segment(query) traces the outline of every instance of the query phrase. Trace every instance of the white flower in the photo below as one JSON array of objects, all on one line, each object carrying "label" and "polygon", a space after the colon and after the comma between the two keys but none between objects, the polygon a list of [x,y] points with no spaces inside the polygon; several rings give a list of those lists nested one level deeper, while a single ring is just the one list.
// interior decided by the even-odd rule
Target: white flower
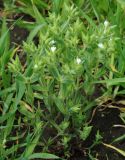
[{"label": "white flower", "polygon": [[56,43],[55,40],[51,40],[53,41],[50,41],[50,45],[54,45]]},{"label": "white flower", "polygon": [[38,65],[36,63],[34,66],[34,69],[37,69],[38,67]]},{"label": "white flower", "polygon": [[104,26],[107,27],[108,27],[109,23],[106,19],[104,22]]},{"label": "white flower", "polygon": [[104,45],[101,43],[99,43],[98,46],[99,48],[104,49]]},{"label": "white flower", "polygon": [[112,42],[112,38],[111,39],[110,37],[109,42]]},{"label": "white flower", "polygon": [[81,59],[79,58],[77,58],[76,61],[77,64],[80,64],[81,63]]},{"label": "white flower", "polygon": [[54,46],[53,47],[52,45],[51,50],[53,53],[56,49],[56,47]]}]

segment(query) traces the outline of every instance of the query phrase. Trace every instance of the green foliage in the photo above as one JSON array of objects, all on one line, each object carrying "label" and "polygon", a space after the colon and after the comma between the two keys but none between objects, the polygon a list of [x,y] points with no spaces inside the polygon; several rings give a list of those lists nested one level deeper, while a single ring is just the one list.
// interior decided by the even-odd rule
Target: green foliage
[{"label": "green foliage", "polygon": [[38,158],[45,159],[58,159],[60,158],[56,156],[48,153],[40,153],[42,154],[38,153],[36,153],[32,154],[29,158],[30,159],[34,159]]},{"label": "green foliage", "polygon": [[[9,29],[7,23],[10,19],[6,16],[1,20],[0,45],[0,125],[0,157],[3,159],[34,159],[38,158],[45,159],[59,159],[59,157],[51,154],[54,149],[62,148],[64,151],[65,158],[70,157],[70,150],[74,137],[78,140],[84,142],[91,133],[93,126],[89,126],[88,123],[93,108],[98,105],[97,101],[100,97],[95,97],[95,93],[97,88],[97,84],[100,84],[100,89],[101,97],[116,97],[117,95],[125,93],[125,80],[124,76],[125,68],[125,64],[124,31],[125,27],[123,19],[124,15],[124,3],[120,0],[115,1],[101,0],[88,0],[84,1],[80,0],[65,1],[59,0],[48,1],[36,0],[4,0],[4,10],[10,14],[21,14],[29,16],[32,20],[31,22],[22,18],[14,22],[12,26],[17,25],[29,30],[29,34],[26,41],[20,46],[15,48],[10,46],[10,38]],[[103,140],[98,130],[95,140],[90,148],[91,149]],[[23,64],[20,55],[25,53],[25,64]],[[19,49],[21,46],[21,52]],[[123,114],[122,119],[124,120]]]},{"label": "green foliage", "polygon": [[85,126],[83,129],[83,131],[80,131],[80,137],[82,140],[86,140],[88,137],[92,129],[92,126]]}]

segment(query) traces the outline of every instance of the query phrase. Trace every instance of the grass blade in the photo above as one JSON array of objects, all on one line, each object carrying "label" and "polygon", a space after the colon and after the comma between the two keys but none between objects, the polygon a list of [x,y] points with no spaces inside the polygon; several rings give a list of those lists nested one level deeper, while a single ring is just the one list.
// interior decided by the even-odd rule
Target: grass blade
[{"label": "grass blade", "polygon": [[29,158],[30,159],[34,159],[38,158],[45,159],[59,159],[59,157],[55,155],[48,153],[36,153],[32,154]]},{"label": "grass blade", "polygon": [[125,157],[125,151],[124,151],[113,146],[109,144],[103,143],[103,145],[114,150],[120,154],[121,155]]}]

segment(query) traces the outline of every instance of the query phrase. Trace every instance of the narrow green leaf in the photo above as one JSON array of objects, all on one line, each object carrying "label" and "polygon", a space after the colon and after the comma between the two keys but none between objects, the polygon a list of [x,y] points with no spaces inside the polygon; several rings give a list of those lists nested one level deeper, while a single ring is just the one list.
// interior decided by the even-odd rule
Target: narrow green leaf
[{"label": "narrow green leaf", "polygon": [[45,159],[59,159],[59,157],[55,155],[48,153],[36,153],[32,154],[29,158],[30,159],[34,159],[38,158]]},{"label": "narrow green leaf", "polygon": [[[41,128],[39,128],[39,133],[37,130],[36,133],[33,137],[34,137],[34,138],[30,140],[27,144],[26,149],[23,155],[21,156],[24,158],[29,158],[30,156],[30,154],[31,156],[33,152],[38,143],[39,139],[41,135],[40,132]],[[39,127],[40,127],[40,126],[39,125]]]},{"label": "narrow green leaf", "polygon": [[30,33],[27,39],[27,42],[30,43],[37,34],[46,24],[44,22],[43,24],[37,25]]},{"label": "narrow green leaf", "polygon": [[53,0],[53,8],[56,13],[60,13],[59,12],[64,2],[63,0]]},{"label": "narrow green leaf", "polygon": [[123,135],[119,137],[112,141],[114,142],[111,143],[114,143],[122,141],[125,139],[125,134],[123,134]]},{"label": "narrow green leaf", "polygon": [[98,81],[94,82],[97,83],[105,83],[110,86],[111,85],[117,85],[121,83],[125,83],[125,78],[113,78],[115,79],[110,79]]},{"label": "narrow green leaf", "polygon": [[9,47],[9,31],[7,27],[6,20],[6,19],[3,20],[2,31],[0,41],[0,56],[2,56],[4,52],[5,49],[7,51]]},{"label": "narrow green leaf", "polygon": [[44,22],[45,22],[45,20],[42,15],[39,11],[35,5],[33,5],[33,8],[36,20],[37,23],[40,24]]},{"label": "narrow green leaf", "polygon": [[66,114],[66,109],[65,111],[64,105],[61,99],[60,99],[56,97],[54,97],[55,103],[57,107],[61,113]]}]

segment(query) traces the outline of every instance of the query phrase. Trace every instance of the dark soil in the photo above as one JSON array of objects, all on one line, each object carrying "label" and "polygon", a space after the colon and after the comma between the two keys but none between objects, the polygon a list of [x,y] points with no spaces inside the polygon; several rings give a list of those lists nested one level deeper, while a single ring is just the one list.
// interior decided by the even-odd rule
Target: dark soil
[{"label": "dark soil", "polygon": [[17,26],[14,26],[10,31],[10,36],[11,40],[10,38],[11,42],[11,46],[12,45],[16,44],[21,45],[24,40],[26,40],[26,39],[28,35],[28,31],[25,29],[21,28]]},{"label": "dark soil", "polygon": [[[120,120],[119,113],[120,113],[118,109],[106,109],[103,111],[97,110],[95,114],[91,123],[91,124],[93,127],[92,133],[91,134],[87,140],[83,145],[83,149],[81,152],[81,149],[78,149],[78,146],[73,146],[74,152],[73,150],[74,154],[70,159],[71,160],[88,160],[90,159],[89,156],[85,156],[85,152],[83,152],[84,148],[88,148],[89,147],[92,145],[95,138],[95,136],[98,130],[99,130],[100,134],[103,138],[103,140],[102,141],[108,144],[111,144],[116,147],[120,149],[125,150],[125,140],[121,141],[122,142],[112,143],[112,142],[112,141],[121,136],[124,134],[125,134],[125,128],[121,127],[114,127],[114,125],[124,125],[124,124],[121,119]],[[125,158],[120,155],[120,154],[113,150],[104,146],[105,145],[101,144],[99,145],[94,147],[91,151],[91,155],[97,159],[98,160],[125,160]],[[87,149],[86,149],[86,153],[87,153]]]},{"label": "dark soil", "polygon": [[0,9],[3,8],[3,2],[4,1],[0,0]]}]

